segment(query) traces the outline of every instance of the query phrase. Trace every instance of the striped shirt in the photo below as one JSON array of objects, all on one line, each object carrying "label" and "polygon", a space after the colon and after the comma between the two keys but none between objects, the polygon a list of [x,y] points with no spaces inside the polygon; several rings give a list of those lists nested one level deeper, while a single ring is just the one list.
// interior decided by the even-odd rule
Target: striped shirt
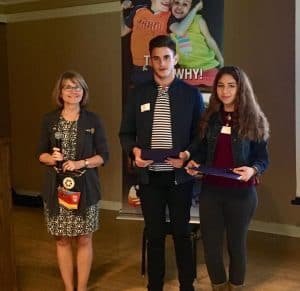
[{"label": "striped shirt", "polygon": [[[154,109],[154,114],[152,128],[151,149],[173,149],[171,120],[170,103],[168,91],[168,87],[158,86],[158,93]],[[149,166],[149,170],[154,171],[170,171],[174,170],[173,166],[163,162],[159,163],[154,163]]]}]

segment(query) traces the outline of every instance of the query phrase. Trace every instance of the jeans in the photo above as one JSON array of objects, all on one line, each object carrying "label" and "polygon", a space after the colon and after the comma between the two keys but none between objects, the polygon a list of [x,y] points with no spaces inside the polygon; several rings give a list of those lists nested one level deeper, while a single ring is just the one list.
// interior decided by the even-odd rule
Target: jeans
[{"label": "jeans", "polygon": [[200,195],[200,227],[203,241],[205,260],[209,276],[213,284],[218,284],[226,282],[227,278],[223,261],[223,248],[224,232],[226,232],[227,240],[227,247],[230,261],[229,268],[229,281],[236,285],[240,285],[244,283],[246,268],[246,243],[248,227],[257,205],[257,195],[255,187],[239,188],[223,188],[204,185]]},{"label": "jeans", "polygon": [[165,271],[165,247],[166,225],[166,207],[168,208],[170,221],[171,231],[175,248],[176,260],[181,291],[193,291],[194,274],[193,269],[192,246],[189,227],[190,213],[192,198],[192,194],[193,182],[188,182],[183,184],[175,185],[175,179],[174,172],[154,172],[150,171],[149,176],[149,184],[144,184],[140,185],[140,194],[142,210],[144,218],[147,243],[147,259],[148,281],[148,290],[155,291],[162,291],[163,287]]}]

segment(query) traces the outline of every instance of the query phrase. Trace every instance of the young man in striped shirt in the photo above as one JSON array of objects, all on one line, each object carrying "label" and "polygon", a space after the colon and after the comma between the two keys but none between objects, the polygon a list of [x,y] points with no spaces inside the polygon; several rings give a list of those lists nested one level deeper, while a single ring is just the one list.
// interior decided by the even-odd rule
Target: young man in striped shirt
[{"label": "young man in striped shirt", "polygon": [[194,277],[192,255],[192,249],[189,228],[190,211],[192,199],[193,180],[187,174],[184,168],[185,163],[190,156],[185,150],[190,144],[195,134],[199,118],[204,109],[202,96],[197,89],[176,78],[175,73],[175,66],[177,62],[176,45],[169,36],[160,35],[152,39],[149,44],[150,57],[153,70],[153,80],[133,89],[128,99],[123,116],[119,135],[123,149],[134,159],[139,180],[141,205],[145,223],[147,242],[148,266],[148,291],[163,291],[165,262],[166,208],[168,211],[175,249],[180,287],[180,291],[194,291],[193,283]]}]

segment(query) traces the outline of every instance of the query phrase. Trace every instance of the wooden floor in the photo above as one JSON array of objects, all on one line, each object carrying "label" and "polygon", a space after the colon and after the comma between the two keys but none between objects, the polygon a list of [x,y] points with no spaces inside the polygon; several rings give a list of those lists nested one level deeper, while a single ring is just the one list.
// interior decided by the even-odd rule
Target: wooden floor
[{"label": "wooden floor", "polygon": [[[140,275],[140,258],[141,236],[143,228],[143,223],[139,221],[132,221],[116,220],[117,213],[113,211],[102,210],[101,217],[101,226],[94,236],[94,260],[89,285],[89,291],[145,291],[146,279]],[[14,221],[18,285],[20,291],[43,291],[64,290],[57,267],[54,240],[47,234],[44,224],[42,209],[38,208],[19,207],[14,207]],[[293,291],[300,290],[300,239],[267,234],[256,232],[249,232],[248,270],[245,290],[270,291]],[[165,291],[173,291],[178,290],[176,270],[172,242],[168,235],[167,246],[167,265]],[[210,291],[210,285],[203,257],[203,251],[200,239],[198,243],[198,276],[195,286],[197,291]]]}]

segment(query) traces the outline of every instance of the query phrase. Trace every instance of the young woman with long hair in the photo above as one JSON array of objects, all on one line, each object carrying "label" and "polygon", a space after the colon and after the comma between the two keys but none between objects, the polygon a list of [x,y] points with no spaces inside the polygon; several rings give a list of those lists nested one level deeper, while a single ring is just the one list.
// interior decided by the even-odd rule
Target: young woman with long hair
[{"label": "young woman with long hair", "polygon": [[[267,141],[269,137],[269,123],[256,100],[251,83],[244,71],[237,67],[228,66],[220,69],[214,81],[213,90],[208,107],[201,118],[199,137],[190,148],[191,159],[186,167],[189,174],[195,175],[199,172],[193,169],[202,165],[210,167],[218,172],[221,168],[226,173],[230,171],[236,174],[239,179],[232,179],[227,177],[208,174],[204,174],[202,189],[200,196],[200,224],[203,240],[206,263],[213,290],[239,290],[243,288],[246,270],[246,242],[248,227],[257,205],[257,197],[256,186],[259,176],[264,172],[268,165]],[[224,232],[226,232],[227,246],[229,257],[229,273],[227,277],[223,260],[223,248]]]}]

